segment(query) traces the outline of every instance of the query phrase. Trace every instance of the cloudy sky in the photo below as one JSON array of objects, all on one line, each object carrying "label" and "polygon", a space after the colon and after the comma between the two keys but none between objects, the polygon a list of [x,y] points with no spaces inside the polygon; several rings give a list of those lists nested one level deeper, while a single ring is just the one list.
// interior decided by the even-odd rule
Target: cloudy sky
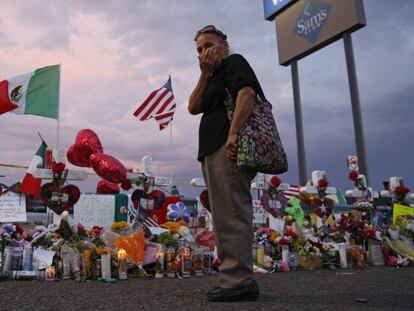
[{"label": "cloudy sky", "polygon": [[[117,158],[127,167],[140,168],[142,155],[153,155],[155,174],[169,175],[171,170],[169,130],[159,131],[155,121],[138,122],[131,114],[151,91],[162,86],[171,74],[174,93],[178,105],[173,122],[173,176],[182,181],[201,176],[200,166],[196,160],[199,116],[191,116],[187,111],[187,100],[198,79],[199,71],[193,38],[195,31],[207,24],[214,24],[226,33],[233,52],[243,54],[254,69],[268,98],[273,104],[279,129],[290,163],[289,171],[281,176],[283,181],[296,184],[298,180],[296,140],[290,68],[279,66],[276,45],[275,23],[265,21],[262,0],[173,0],[19,1],[2,0],[0,6],[0,81],[48,65],[62,63],[60,123],[60,146],[68,148],[73,142],[78,131],[87,127],[97,133],[103,145],[104,152]],[[364,0],[368,26],[353,34],[353,39],[363,117],[368,163],[372,185],[377,188],[391,176],[404,176],[407,187],[414,188],[414,173],[412,136],[414,132],[414,73],[413,69],[414,41],[414,1]],[[343,42],[339,41],[299,61],[299,67],[308,175],[315,169],[326,170],[330,184],[344,190],[350,188],[346,157],[356,152]],[[49,145],[56,145],[56,120],[41,117],[8,113],[0,116],[0,163],[28,165],[40,142],[37,132],[41,133]],[[1,182],[9,185],[21,178],[25,170],[0,169]],[[98,179],[93,177],[79,184],[82,191],[94,191]]]}]

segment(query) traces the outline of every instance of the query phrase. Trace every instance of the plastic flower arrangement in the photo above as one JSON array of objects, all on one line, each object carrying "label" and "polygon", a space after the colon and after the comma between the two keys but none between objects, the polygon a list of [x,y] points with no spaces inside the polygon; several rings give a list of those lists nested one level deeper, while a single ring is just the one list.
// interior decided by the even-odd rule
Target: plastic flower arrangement
[{"label": "plastic flower arrangement", "polygon": [[184,203],[180,202],[177,203],[168,205],[167,210],[168,208],[167,214],[167,218],[173,221],[177,221],[177,222],[181,220],[186,221],[184,222],[189,223],[190,219],[190,212],[189,210]]},{"label": "plastic flower arrangement", "polygon": [[279,238],[280,233],[279,235],[279,232],[275,231],[272,230],[270,237],[271,242],[273,242],[273,244],[278,236]]},{"label": "plastic flower arrangement", "polygon": [[266,244],[267,242],[271,242],[271,237],[272,231],[270,228],[266,227],[259,227],[257,230],[256,239],[259,244]]},{"label": "plastic flower arrangement", "polygon": [[358,201],[353,204],[353,208],[362,212],[363,211],[372,211],[374,207],[373,204],[367,201]]},{"label": "plastic flower arrangement", "polygon": [[178,240],[178,236],[169,231],[168,231],[161,233],[157,238],[157,242],[167,247],[171,247],[175,248],[178,247],[179,243]]},{"label": "plastic flower arrangement", "polygon": [[299,255],[306,256],[304,257],[309,258],[315,256],[322,257],[323,255],[321,251],[321,248],[314,245],[309,241],[308,241],[300,248],[299,253]]},{"label": "plastic flower arrangement", "polygon": [[280,236],[275,240],[277,244],[277,245],[281,246],[285,245],[289,245],[291,241],[292,240],[288,237],[284,236]]},{"label": "plastic flower arrangement", "polygon": [[362,245],[364,241],[363,235],[362,235],[365,225],[366,224],[362,221],[356,219],[350,218],[349,226],[350,238],[356,243],[354,244]]},{"label": "plastic flower arrangement", "polygon": [[376,231],[373,227],[372,225],[365,225],[363,230],[362,232],[362,236],[363,240],[367,241],[371,239],[372,240],[374,240],[376,237]]},{"label": "plastic flower arrangement", "polygon": [[166,222],[160,226],[162,227],[169,230],[172,234],[174,234],[178,233],[178,229],[182,226],[184,226],[186,225],[185,221],[181,220],[177,222],[170,221]]},{"label": "plastic flower arrangement", "polygon": [[339,257],[339,251],[334,249],[334,248],[332,245],[328,244],[323,244],[322,246],[322,250],[321,250],[323,258],[323,262],[326,267],[330,269],[333,269],[334,266],[337,265]]},{"label": "plastic flower arrangement", "polygon": [[18,246],[24,246],[28,244],[28,242],[32,240],[32,233],[27,230],[22,228],[20,224],[16,223],[16,224],[9,223],[3,225],[0,231],[0,251],[4,251],[4,248],[7,246],[17,247]]}]

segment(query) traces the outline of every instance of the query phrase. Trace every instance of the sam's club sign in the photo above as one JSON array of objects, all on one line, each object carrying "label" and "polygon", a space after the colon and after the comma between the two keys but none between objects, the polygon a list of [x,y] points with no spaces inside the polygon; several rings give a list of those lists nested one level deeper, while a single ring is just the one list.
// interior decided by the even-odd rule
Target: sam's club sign
[{"label": "sam's club sign", "polygon": [[332,9],[332,5],[323,2],[319,0],[308,0],[305,4],[302,12],[297,21],[295,26],[293,30],[296,34],[305,38],[311,43],[315,43],[326,21],[327,20]]},{"label": "sam's club sign", "polygon": [[298,0],[263,0],[265,19],[269,20],[270,21],[274,19],[276,15],[282,12],[287,6],[288,5]]}]

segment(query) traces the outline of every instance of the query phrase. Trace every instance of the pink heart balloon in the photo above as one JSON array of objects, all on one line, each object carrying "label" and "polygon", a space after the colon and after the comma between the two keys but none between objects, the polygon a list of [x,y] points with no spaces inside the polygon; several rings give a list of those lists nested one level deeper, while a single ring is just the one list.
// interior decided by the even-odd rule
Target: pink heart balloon
[{"label": "pink heart balloon", "polygon": [[101,153],[95,153],[90,156],[90,162],[92,167],[98,176],[99,176],[103,179],[109,182],[116,184],[121,182],[126,179],[126,175],[127,171],[121,162],[115,158],[109,155]]},{"label": "pink heart balloon", "polygon": [[77,135],[75,140],[75,144],[70,147],[67,154],[68,161],[74,165],[82,167],[90,167],[90,156],[95,153],[102,153],[103,149],[100,141],[96,133],[89,129],[84,129],[79,131]]}]

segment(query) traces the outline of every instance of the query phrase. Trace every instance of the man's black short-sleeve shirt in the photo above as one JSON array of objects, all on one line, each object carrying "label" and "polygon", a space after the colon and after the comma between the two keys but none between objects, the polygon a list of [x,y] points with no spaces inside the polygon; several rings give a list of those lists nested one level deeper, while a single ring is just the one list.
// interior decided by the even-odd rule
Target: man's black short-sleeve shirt
[{"label": "man's black short-sleeve shirt", "polygon": [[198,161],[203,161],[205,156],[213,153],[221,147],[227,140],[230,127],[230,123],[228,119],[227,110],[224,101],[227,95],[226,88],[235,99],[239,90],[247,86],[252,87],[263,99],[264,96],[259,83],[254,72],[244,57],[238,54],[232,54],[224,60],[218,69],[213,73],[208,82],[205,89],[201,105],[202,116],[199,128],[199,140]]}]

